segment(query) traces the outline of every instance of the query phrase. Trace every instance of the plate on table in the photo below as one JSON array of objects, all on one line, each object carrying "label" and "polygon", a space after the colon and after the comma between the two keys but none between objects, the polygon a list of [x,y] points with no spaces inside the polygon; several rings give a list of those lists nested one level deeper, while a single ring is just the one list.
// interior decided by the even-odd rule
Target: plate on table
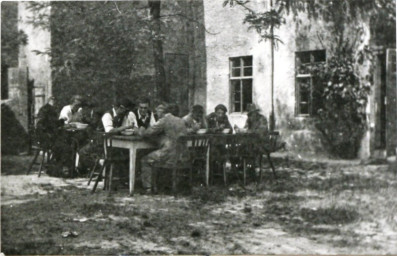
[{"label": "plate on table", "polygon": [[205,129],[199,129],[197,132],[197,134],[204,134],[208,131]]},{"label": "plate on table", "polygon": [[224,134],[229,134],[231,130],[232,129],[227,128],[229,129],[223,129],[222,132]]},{"label": "plate on table", "polygon": [[88,127],[88,124],[77,122],[72,122],[66,125],[68,127],[80,129],[84,129]]},{"label": "plate on table", "polygon": [[132,129],[127,129],[123,131],[122,130],[121,134],[126,135],[134,135],[134,130]]}]

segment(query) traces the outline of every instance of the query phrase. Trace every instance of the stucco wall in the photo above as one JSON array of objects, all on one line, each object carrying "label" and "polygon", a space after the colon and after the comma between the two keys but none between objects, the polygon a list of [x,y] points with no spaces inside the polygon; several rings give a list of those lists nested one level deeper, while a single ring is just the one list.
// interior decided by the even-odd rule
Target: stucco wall
[{"label": "stucco wall", "polygon": [[[229,67],[229,58],[248,55],[253,55],[253,102],[258,105],[264,115],[268,118],[271,111],[271,55],[269,42],[259,42],[258,36],[254,30],[248,31],[248,25],[242,23],[246,13],[239,7],[222,7],[222,2],[207,0],[204,2],[205,16],[205,23],[208,30],[214,33],[206,36],[207,61],[207,112],[212,112],[214,107],[221,102],[230,108]],[[279,44],[274,53],[274,108],[276,120],[276,129],[280,131],[283,138],[288,144],[290,150],[302,153],[313,154],[325,154],[324,146],[321,139],[321,135],[314,127],[312,118],[295,116],[295,52],[311,50],[325,49],[328,57],[331,53],[331,46],[335,39],[328,31],[331,24],[327,24],[320,19],[310,22],[306,14],[302,14],[295,20],[291,14],[286,17],[286,24],[282,25],[280,29],[274,31],[281,39],[284,44]],[[246,113],[229,113],[229,118],[233,125],[243,126],[246,119]],[[268,2],[260,0],[250,2],[252,8],[256,10],[263,10],[269,6]],[[349,27],[346,33],[349,34]]]},{"label": "stucco wall", "polygon": [[[35,28],[30,24],[27,23],[29,17],[33,16],[31,10],[27,9],[27,2],[18,2],[18,14],[19,18],[18,25],[18,29],[24,31],[28,38],[28,44],[19,48],[19,67],[28,67],[29,73],[29,80],[34,80],[35,94],[37,95],[35,103],[35,113],[36,115],[39,109],[52,93],[50,58],[46,55],[38,55],[32,51],[34,50],[45,51],[49,49],[51,45],[51,36],[50,31],[39,28]],[[45,99],[38,95],[45,95]],[[45,10],[45,12],[49,13],[50,9]]]}]

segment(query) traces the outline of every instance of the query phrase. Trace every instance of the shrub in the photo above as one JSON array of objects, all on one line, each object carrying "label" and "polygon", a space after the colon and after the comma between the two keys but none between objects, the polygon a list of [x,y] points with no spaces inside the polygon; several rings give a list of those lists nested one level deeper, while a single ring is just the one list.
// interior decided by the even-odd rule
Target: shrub
[{"label": "shrub", "polygon": [[362,137],[366,128],[366,118],[365,109],[370,89],[370,84],[361,82],[355,71],[354,64],[354,60],[349,54],[345,55],[340,54],[332,57],[324,64],[313,67],[311,71],[316,77],[318,84],[315,89],[318,90],[318,95],[321,95],[321,105],[318,111],[315,126],[323,135],[329,147],[330,153],[343,158],[352,158],[356,157]]}]

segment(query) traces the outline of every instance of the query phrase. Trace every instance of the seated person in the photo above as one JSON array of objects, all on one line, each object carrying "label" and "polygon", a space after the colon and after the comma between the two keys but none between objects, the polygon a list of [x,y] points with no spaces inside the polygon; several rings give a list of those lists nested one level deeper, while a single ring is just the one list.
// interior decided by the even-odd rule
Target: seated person
[{"label": "seated person", "polygon": [[128,124],[128,120],[127,122],[128,117],[127,115],[130,109],[132,102],[124,97],[123,99],[117,100],[110,111],[105,112],[105,113],[102,117],[102,122],[104,130],[107,133],[118,133],[130,128],[134,128],[134,124]]},{"label": "seated person", "polygon": [[[128,124],[128,114],[130,110],[132,104],[130,100],[126,98],[122,98],[117,100],[113,105],[112,109],[106,112],[102,117],[102,121],[104,132],[112,134],[117,134],[127,129],[133,128],[134,127],[133,123],[132,125]],[[112,149],[112,155],[113,159],[120,159],[116,163],[115,170],[118,171],[118,175],[122,181],[128,180],[128,172],[125,171],[128,170],[128,161],[127,161],[129,157],[128,150],[122,149]],[[124,172],[120,172],[121,169]]]},{"label": "seated person", "polygon": [[148,127],[153,125],[156,121],[155,115],[151,112],[149,108],[150,106],[150,102],[148,98],[141,98],[138,103],[138,108],[132,111],[128,114],[128,119],[131,124],[133,123],[137,128],[141,127],[148,128]]},{"label": "seated person", "polygon": [[89,103],[86,107],[83,108],[83,122],[88,124],[86,131],[86,135],[89,141],[85,145],[80,148],[78,152],[79,156],[79,167],[80,173],[84,173],[93,165],[95,160],[92,157],[93,153],[101,152],[103,146],[99,148],[97,146],[101,144],[96,141],[98,139],[97,132],[103,132],[104,130],[101,119],[103,114],[100,108],[93,103]]},{"label": "seated person", "polygon": [[204,108],[200,105],[194,105],[192,108],[191,113],[183,117],[183,119],[187,128],[188,133],[195,133],[200,129],[206,129],[208,128],[207,123],[204,117]]},{"label": "seated person", "polygon": [[227,112],[227,107],[222,104],[220,104],[215,107],[215,112],[212,113],[207,116],[208,129],[209,128],[211,132],[218,132],[223,130],[224,129],[230,129],[230,130],[229,134],[233,132],[232,127],[230,123],[226,114]]},{"label": "seated person", "polygon": [[[250,104],[248,107],[248,114],[247,112],[248,117],[246,121],[246,123],[243,130],[239,129],[236,125],[235,128],[236,132],[239,133],[244,131],[244,129],[247,133],[252,133],[260,135],[262,137],[266,136],[268,133],[268,123],[266,117],[259,113],[260,111],[258,107],[254,104]],[[262,143],[258,144],[256,142],[254,148],[250,144],[249,149],[245,149],[248,151],[257,152],[263,152],[263,147]],[[255,158],[255,173],[258,175],[260,171],[259,168],[260,155],[256,155]]]},{"label": "seated person", "polygon": [[58,132],[58,128],[63,125],[63,122],[58,120],[58,115],[55,106],[57,102],[55,97],[51,96],[48,100],[47,104],[40,108],[37,117],[38,120],[36,126],[36,134],[38,142],[40,143],[42,147],[49,148],[53,145],[56,136]]},{"label": "seated person", "polygon": [[58,120],[58,114],[55,107],[57,102],[55,97],[50,97],[47,104],[40,108],[38,115],[38,120],[36,126],[36,133],[37,139],[41,147],[51,149],[52,153],[52,161],[54,161],[55,166],[47,171],[48,174],[58,176],[61,174],[61,171],[67,172],[69,170],[72,158],[72,151],[68,142],[67,138],[60,128],[64,125],[64,120]]},{"label": "seated person", "polygon": [[65,124],[68,124],[72,122],[81,122],[82,120],[82,110],[81,106],[83,101],[83,99],[81,95],[74,95],[72,98],[72,103],[69,105],[63,107],[60,113],[59,119],[60,119],[64,120]]},{"label": "seated person", "polygon": [[[187,134],[187,129],[183,120],[178,117],[178,107],[174,104],[169,105],[167,104],[161,104],[156,109],[159,119],[155,124],[147,129],[143,127],[139,128],[139,134],[143,137],[151,137],[154,135],[160,136],[158,138],[159,149],[153,151],[141,159],[142,167],[142,172],[141,177],[144,190],[145,188],[145,193],[150,193],[152,186],[152,172],[156,171],[154,168],[161,166],[166,167],[170,166],[171,167],[175,165],[179,161],[188,160],[188,155],[184,156],[182,152],[187,153],[187,150],[183,149],[180,143],[177,141],[179,137]],[[156,189],[154,188],[154,193]]]},{"label": "seated person", "polygon": [[[248,117],[245,124],[244,129],[245,129],[247,133],[255,133],[259,135],[264,136],[268,134],[268,123],[266,117],[259,113],[260,111],[258,107],[251,103],[248,107],[248,114],[247,112]],[[237,128],[238,133],[241,130]]]}]

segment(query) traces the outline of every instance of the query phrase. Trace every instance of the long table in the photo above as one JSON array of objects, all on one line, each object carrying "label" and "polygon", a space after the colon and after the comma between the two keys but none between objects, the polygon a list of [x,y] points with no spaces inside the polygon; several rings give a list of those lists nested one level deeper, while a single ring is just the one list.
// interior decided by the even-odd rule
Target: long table
[{"label": "long table", "polygon": [[[128,149],[129,151],[129,195],[132,196],[134,192],[135,178],[137,149],[155,149],[156,145],[147,140],[146,140],[139,136],[135,135],[112,135],[112,147]],[[210,185],[209,184],[210,164],[211,150],[211,146],[218,145],[225,145],[233,138],[240,139],[238,140],[244,141],[244,138],[248,138],[252,139],[258,137],[254,134],[196,134],[183,136],[180,139],[187,141],[190,139],[209,139],[209,142],[206,154],[206,167],[205,178],[206,186]],[[187,146],[189,147],[189,143]]]},{"label": "long table", "polygon": [[136,164],[137,149],[147,149],[156,148],[155,144],[143,139],[139,136],[115,135],[111,137],[112,139],[112,147],[128,149],[129,151],[129,195],[132,196],[134,192]]}]

